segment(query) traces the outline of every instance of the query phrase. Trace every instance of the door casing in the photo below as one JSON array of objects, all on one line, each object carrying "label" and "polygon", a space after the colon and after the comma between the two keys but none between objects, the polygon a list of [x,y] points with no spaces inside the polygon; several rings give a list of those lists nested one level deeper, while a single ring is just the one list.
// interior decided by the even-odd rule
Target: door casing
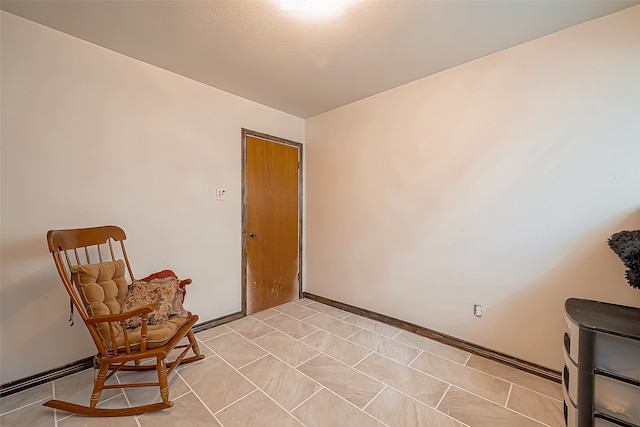
[{"label": "door casing", "polygon": [[247,160],[247,136],[253,137],[259,139],[269,142],[290,146],[298,149],[298,166],[299,170],[298,175],[298,295],[301,299],[303,286],[302,279],[302,261],[303,249],[302,250],[303,229],[303,144],[281,138],[258,132],[243,128],[242,131],[242,166],[241,170],[242,188],[242,265],[241,280],[242,302],[242,315],[247,316],[247,269],[248,257],[247,246],[248,242],[247,205],[248,201],[247,178],[248,167]]}]

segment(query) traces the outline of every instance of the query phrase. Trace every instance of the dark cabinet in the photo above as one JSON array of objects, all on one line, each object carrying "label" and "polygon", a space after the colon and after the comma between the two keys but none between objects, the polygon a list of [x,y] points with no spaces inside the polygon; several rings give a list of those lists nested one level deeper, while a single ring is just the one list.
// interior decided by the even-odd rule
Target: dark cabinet
[{"label": "dark cabinet", "polygon": [[572,298],[565,302],[566,331],[564,335],[564,357],[565,363],[562,381],[563,383],[565,420],[568,427],[640,427],[640,309],[601,302]]}]

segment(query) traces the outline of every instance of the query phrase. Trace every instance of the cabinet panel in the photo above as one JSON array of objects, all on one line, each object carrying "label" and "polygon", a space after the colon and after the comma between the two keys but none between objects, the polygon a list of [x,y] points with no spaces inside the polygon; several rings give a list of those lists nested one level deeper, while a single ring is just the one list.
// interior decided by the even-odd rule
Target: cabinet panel
[{"label": "cabinet panel", "polygon": [[600,375],[596,375],[595,380],[595,392],[594,401],[596,411],[611,414],[617,419],[629,422],[635,425],[640,425],[640,387]]},{"label": "cabinet panel", "polygon": [[570,320],[569,317],[565,316],[566,325],[565,334],[565,346],[568,350],[568,354],[572,361],[577,364],[578,362],[578,356],[579,350],[578,346],[579,340],[579,326],[575,323]]},{"label": "cabinet panel", "polygon": [[573,363],[566,351],[564,352],[565,364],[565,370],[563,373],[563,386],[566,388],[568,397],[569,397],[575,406],[577,402],[578,384],[578,378],[577,365]]},{"label": "cabinet panel", "polygon": [[640,341],[630,339],[605,333],[597,333],[595,341],[595,365],[596,369],[603,369],[634,380],[640,382]]},{"label": "cabinet panel", "polygon": [[567,391],[563,386],[564,402],[564,411],[565,423],[567,427],[578,427],[577,418],[577,410],[575,406],[571,402],[568,396]]}]

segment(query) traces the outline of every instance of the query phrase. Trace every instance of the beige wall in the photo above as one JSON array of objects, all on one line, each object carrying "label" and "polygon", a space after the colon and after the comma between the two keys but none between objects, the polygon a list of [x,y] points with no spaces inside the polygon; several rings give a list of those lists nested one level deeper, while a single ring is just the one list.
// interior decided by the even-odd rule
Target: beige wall
[{"label": "beige wall", "polygon": [[[563,301],[569,297],[582,297],[640,306],[640,292],[627,286],[622,263],[605,243],[616,230],[640,228],[640,6],[586,23],[400,87],[310,119],[306,121],[306,291],[411,322],[560,371]],[[480,319],[473,316],[473,304],[483,304],[484,316]]]},{"label": "beige wall", "polygon": [[[193,279],[185,304],[204,321],[240,311],[241,237],[241,127],[300,142],[304,140],[303,120],[204,85],[11,15],[2,11],[2,134],[1,323],[0,362],[2,384],[92,355],[94,351],[82,324],[68,328],[68,300],[58,279],[44,239],[48,229],[115,224],[123,226],[128,233],[130,257],[138,277],[167,267]],[[222,203],[215,200],[215,187],[227,188],[228,199]]]}]

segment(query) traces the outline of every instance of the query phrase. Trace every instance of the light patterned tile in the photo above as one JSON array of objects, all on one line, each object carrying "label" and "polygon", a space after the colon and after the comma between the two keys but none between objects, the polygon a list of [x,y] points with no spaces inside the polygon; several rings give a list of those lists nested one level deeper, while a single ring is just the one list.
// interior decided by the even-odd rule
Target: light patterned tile
[{"label": "light patterned tile", "polygon": [[201,341],[205,341],[223,335],[232,331],[225,325],[222,325],[211,328],[195,333],[195,337]]},{"label": "light patterned tile", "polygon": [[274,317],[280,314],[282,314],[278,311],[273,309],[269,309],[251,314],[250,316],[258,320],[263,320],[267,319],[271,317]]},{"label": "light patterned tile", "polygon": [[533,391],[514,385],[512,389],[507,403],[507,407],[517,412],[537,420],[551,427],[564,427],[563,405],[562,401],[554,399]]},{"label": "light patterned tile", "polygon": [[364,412],[327,390],[323,389],[293,411],[293,415],[302,421],[306,427],[311,427],[356,426],[359,427],[383,427],[383,424]]},{"label": "light patterned tile", "polygon": [[447,383],[427,375],[417,370],[394,361],[374,353],[355,366],[356,369],[420,401],[432,407],[436,406],[446,391],[449,386]]},{"label": "light patterned tile", "polygon": [[534,427],[541,427],[542,424],[518,414],[501,406],[459,389],[455,387],[451,387],[445,395],[442,401],[436,409],[472,427],[492,427],[501,426]]},{"label": "light patterned tile", "polygon": [[180,375],[207,406],[211,411],[216,412],[246,395],[256,389],[252,384],[220,358],[216,356],[213,356],[196,365],[186,367],[179,372]]},{"label": "light patterned tile", "polygon": [[315,349],[327,354],[351,367],[372,352],[371,351],[346,340],[339,338],[324,331],[318,331],[300,340]]},{"label": "light patterned tile", "polygon": [[492,401],[500,405],[505,405],[510,387],[510,383],[500,379],[432,354],[424,352],[410,365],[419,370],[451,384]]},{"label": "light patterned tile", "polygon": [[250,340],[254,339],[267,334],[274,331],[274,329],[255,319],[249,316],[226,324],[228,327],[244,337]]},{"label": "light patterned tile", "polygon": [[284,314],[264,320],[264,322],[270,326],[296,339],[302,338],[316,331],[316,328],[301,321]]},{"label": "light patterned tile", "polygon": [[470,353],[465,351],[410,332],[406,331],[403,331],[392,339],[421,349],[459,363],[463,364],[470,358]]},{"label": "light patterned tile", "polygon": [[276,331],[272,333],[261,337],[253,341],[257,345],[294,367],[308,360],[318,354],[318,351],[303,343],[279,331]]},{"label": "light patterned tile", "polygon": [[0,415],[5,413],[30,404],[36,402],[42,402],[40,401],[51,399],[53,395],[52,382],[48,382],[17,393],[4,397],[0,399]]},{"label": "light patterned tile", "polygon": [[[178,346],[185,345],[189,344],[188,338],[185,336],[169,353],[165,361],[175,361],[184,350],[184,348],[178,348]],[[195,335],[197,344],[201,354],[205,357],[213,356],[213,352],[202,343],[204,342],[198,339],[197,335]],[[149,358],[141,361],[141,365],[156,365],[156,358]],[[186,352],[185,359],[195,356],[195,352],[191,349]],[[183,364],[177,367],[178,371],[188,364],[183,361]]]},{"label": "light patterned tile", "polygon": [[301,320],[313,315],[317,312],[299,304],[291,303],[286,304],[280,305],[274,308],[276,310],[286,314],[297,319]]},{"label": "light patterned tile", "polygon": [[314,302],[313,300],[307,298],[304,298],[300,299],[292,301],[292,303],[298,304],[304,306],[308,305]]},{"label": "light patterned tile", "polygon": [[391,388],[387,387],[364,410],[390,426],[401,427],[430,426],[428,427],[464,427],[460,422],[395,390]]},{"label": "light patterned tile", "polygon": [[[201,343],[203,342],[196,337],[196,344],[197,344],[201,354],[205,357],[208,357],[213,355],[212,351]],[[184,350],[184,348],[175,348],[168,354],[167,360],[174,361]],[[185,359],[191,357],[196,356],[192,348],[185,354]],[[188,344],[188,338],[186,337],[180,341],[178,345]],[[188,364],[182,364],[175,369],[181,369]],[[150,358],[150,363],[154,364],[155,364],[155,360]],[[142,364],[148,364],[149,361],[146,362]]]},{"label": "light patterned tile", "polygon": [[348,340],[376,352],[391,358],[404,364],[408,364],[412,361],[422,352],[418,349],[366,330],[361,330],[361,331],[348,338]]},{"label": "light patterned tile", "polygon": [[344,322],[330,316],[320,313],[316,313],[316,314],[305,319],[304,322],[326,331],[343,338],[347,338],[362,329],[349,323]]},{"label": "light patterned tile", "polygon": [[148,413],[138,418],[141,427],[215,427],[220,425],[199,399],[192,393],[188,393],[174,401],[174,406],[170,409]]},{"label": "light patterned tile", "polygon": [[269,396],[287,410],[291,410],[321,388],[319,384],[283,362],[270,355],[267,356],[240,369],[240,372],[248,378]]},{"label": "light patterned tile", "polygon": [[[54,392],[55,399],[82,405],[89,406],[90,400],[94,385],[94,369],[87,369],[77,373],[58,379],[54,381]],[[98,405],[107,400],[117,395],[122,393],[122,389],[103,389]],[[65,411],[58,410],[57,414],[58,420],[70,414]],[[115,378],[112,378],[108,383],[115,383]]]},{"label": "light patterned tile", "polygon": [[247,426],[258,427],[304,427],[302,424],[260,391],[256,391],[216,414],[216,416],[225,427],[243,427]]},{"label": "light patterned tile", "polygon": [[265,355],[266,352],[246,339],[234,332],[232,333],[223,335],[207,341],[206,344],[209,347],[221,357],[234,367],[238,368],[252,362]]},{"label": "light patterned tile", "polygon": [[562,386],[558,383],[537,376],[488,359],[480,356],[472,355],[466,364],[468,366],[517,384],[524,387],[541,393],[559,400],[563,400]]},{"label": "light patterned tile", "polygon": [[[61,427],[137,427],[137,425],[135,417],[93,417],[93,418],[77,415],[73,415],[58,421],[58,426]],[[122,394],[106,401],[105,401],[103,405],[98,405],[102,408],[107,408],[111,409],[128,407],[127,402],[123,394]]]},{"label": "light patterned tile", "polygon": [[[151,387],[129,388],[122,389],[132,406],[138,406],[146,404],[157,403],[162,401],[158,385]],[[119,382],[123,384],[139,382],[158,382],[157,372],[153,370],[151,371],[136,371],[120,372],[117,374]],[[171,400],[188,392],[189,388],[179,375],[174,372],[168,376],[169,392],[169,399]]]},{"label": "light patterned tile", "polygon": [[349,313],[340,309],[324,304],[316,302],[306,305],[306,307],[338,319],[343,319],[351,315]]},{"label": "light patterned tile", "polygon": [[31,426],[54,427],[56,426],[56,421],[54,417],[54,410],[50,408],[42,406],[41,402],[37,402],[20,408],[4,414],[0,416],[0,425],[3,427],[16,427]]},{"label": "light patterned tile", "polygon": [[348,366],[329,357],[322,354],[297,367],[299,370],[355,405],[361,408],[371,401],[385,386],[381,383]]},{"label": "light patterned tile", "polygon": [[385,323],[374,320],[356,315],[351,315],[343,319],[344,321],[352,324],[359,327],[378,334],[382,335],[386,337],[391,338],[397,335],[401,330]]}]

